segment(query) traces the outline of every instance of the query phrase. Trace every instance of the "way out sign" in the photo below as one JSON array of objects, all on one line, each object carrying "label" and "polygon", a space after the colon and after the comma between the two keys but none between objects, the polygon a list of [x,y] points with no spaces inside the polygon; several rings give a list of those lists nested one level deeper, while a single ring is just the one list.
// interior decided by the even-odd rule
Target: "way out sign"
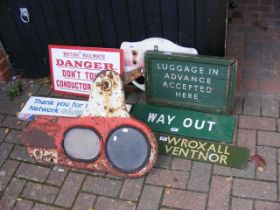
[{"label": "way out sign", "polygon": [[141,104],[137,104],[133,106],[131,113],[133,116],[147,124],[151,127],[153,131],[179,135],[185,136],[222,142],[231,143],[232,141],[235,125],[235,117],[197,112],[188,110],[177,109]]},{"label": "way out sign", "polygon": [[69,46],[53,45],[49,45],[49,52],[53,91],[57,93],[76,95],[85,96],[89,96],[92,86],[92,82],[95,78],[98,73],[103,70],[111,70],[116,72],[122,75],[123,69],[123,53],[121,49],[101,48],[85,47]]},{"label": "way out sign", "polygon": [[233,105],[237,65],[236,60],[226,58],[222,58],[210,56],[206,56],[168,53],[149,51],[145,53],[145,64],[146,76],[145,78],[147,102],[153,104],[162,104],[171,106],[182,107],[209,112],[218,112],[227,113],[231,112]]},{"label": "way out sign", "polygon": [[160,154],[173,156],[185,159],[194,160],[230,167],[237,168],[246,168],[247,166],[249,155],[249,150],[246,148],[234,146],[233,145],[213,143],[214,142],[199,140],[178,136],[160,133],[156,133],[156,137],[158,141],[159,151]]}]

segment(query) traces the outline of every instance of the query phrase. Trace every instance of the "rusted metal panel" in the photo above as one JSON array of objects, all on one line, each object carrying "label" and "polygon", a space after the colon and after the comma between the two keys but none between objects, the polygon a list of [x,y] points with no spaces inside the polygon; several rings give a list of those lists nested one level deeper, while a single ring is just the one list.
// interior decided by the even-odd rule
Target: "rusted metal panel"
[{"label": "rusted metal panel", "polygon": [[[102,171],[125,177],[137,177],[145,174],[153,167],[157,158],[157,141],[151,129],[143,123],[130,116],[126,109],[125,105],[120,76],[112,71],[106,71],[100,73],[94,83],[93,93],[90,96],[88,108],[81,117],[73,118],[61,117],[39,116],[26,127],[22,134],[22,142],[27,148],[29,155],[39,162],[45,162],[59,164],[77,168]],[[114,161],[110,159],[110,155],[107,148],[109,140],[117,141],[117,136],[113,135],[114,131],[120,129],[124,130],[128,128],[132,128],[140,132],[147,144],[148,151],[146,159],[139,165],[141,166],[130,171],[126,171],[119,168],[114,165]],[[100,139],[99,152],[94,160],[89,160],[82,161],[74,158],[67,153],[64,142],[68,131],[75,128],[92,129]],[[132,148],[132,155],[138,155],[133,153],[136,148]],[[83,138],[78,140],[83,144]],[[123,151],[126,155],[130,151]]]},{"label": "rusted metal panel", "polygon": [[122,81],[118,74],[112,71],[102,71],[97,77],[94,82],[92,86],[92,91],[89,97],[89,102],[87,108],[83,113],[82,116],[108,117],[129,117],[129,113],[127,111],[125,103],[125,98],[123,90]]},{"label": "rusted metal panel", "polygon": [[[112,173],[119,176],[131,177],[135,177],[143,175],[153,167],[157,158],[157,143],[153,133],[145,124],[131,117],[127,118],[111,117],[113,118],[101,117],[93,117],[89,116],[77,118],[54,117],[42,116],[33,120],[24,131],[22,137],[22,142],[28,149],[29,155],[39,162],[51,162],[78,168],[93,170],[97,170]],[[148,160],[144,167],[137,172],[128,174],[118,170],[112,165],[108,159],[104,148],[107,140],[112,130],[124,126],[131,126],[142,131],[146,136],[149,141],[150,147],[150,155]],[[73,160],[65,154],[63,147],[63,142],[65,134],[70,128],[76,128],[74,127],[94,128],[100,136],[101,146],[98,159],[95,161],[87,163]],[[56,127],[58,129],[52,129]]]},{"label": "rusted metal panel", "polygon": [[124,84],[127,84],[131,82],[144,75],[144,73],[141,67],[138,67],[130,71],[126,72],[123,73],[124,77],[123,81],[124,79]]}]

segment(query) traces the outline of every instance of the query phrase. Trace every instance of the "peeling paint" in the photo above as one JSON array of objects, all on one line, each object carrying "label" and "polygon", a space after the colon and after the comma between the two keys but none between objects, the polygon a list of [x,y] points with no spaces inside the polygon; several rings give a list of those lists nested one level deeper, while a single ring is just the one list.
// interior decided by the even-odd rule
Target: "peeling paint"
[{"label": "peeling paint", "polygon": [[104,71],[99,73],[96,78],[92,86],[92,91],[89,98],[89,103],[87,109],[83,112],[82,116],[110,117],[129,117],[129,114],[126,108],[125,101],[121,77],[115,72],[111,71]]},{"label": "peeling paint", "polygon": [[[55,164],[66,165],[71,167],[108,172],[118,176],[129,177],[136,177],[141,176],[148,172],[154,165],[156,161],[158,148],[156,139],[151,129],[143,123],[130,116],[126,109],[121,78],[117,73],[110,71],[105,71],[98,74],[93,84],[93,90],[90,96],[88,108],[81,117],[76,118],[39,116],[24,129],[22,137],[22,142],[27,148],[29,155],[39,162],[46,162]],[[105,146],[112,131],[120,127],[128,126],[140,130],[146,137],[150,149],[148,158],[143,166],[136,171],[130,172],[124,172],[112,165],[107,156]],[[65,152],[63,144],[65,134],[72,128],[85,128],[92,129],[100,137],[100,149],[99,154],[96,159],[89,161],[83,161],[72,158]]]}]

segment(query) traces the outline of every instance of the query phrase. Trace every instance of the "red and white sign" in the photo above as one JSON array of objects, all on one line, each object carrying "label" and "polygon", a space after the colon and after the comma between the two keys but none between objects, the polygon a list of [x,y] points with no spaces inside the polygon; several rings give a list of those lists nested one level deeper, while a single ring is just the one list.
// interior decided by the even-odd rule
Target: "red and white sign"
[{"label": "red and white sign", "polygon": [[53,91],[57,93],[68,94],[83,96],[87,96],[91,93],[92,83],[98,73],[103,70],[111,70],[121,74],[123,73],[123,51],[120,49],[105,48],[83,47],[73,46],[53,45],[49,45],[50,68],[51,68],[52,85]]}]

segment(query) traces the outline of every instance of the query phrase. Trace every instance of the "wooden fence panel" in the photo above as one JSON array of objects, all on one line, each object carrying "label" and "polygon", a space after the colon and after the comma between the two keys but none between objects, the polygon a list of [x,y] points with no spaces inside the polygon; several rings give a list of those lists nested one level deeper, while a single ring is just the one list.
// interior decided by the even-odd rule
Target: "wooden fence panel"
[{"label": "wooden fence panel", "polygon": [[118,46],[125,40],[131,40],[131,33],[128,15],[128,10],[126,2],[126,0],[112,0],[111,3],[112,3],[113,17],[116,31],[117,35],[117,42]]},{"label": "wooden fence panel", "polygon": [[138,41],[142,40],[146,37],[147,37],[146,33],[145,22],[144,14],[143,1],[141,0],[127,0],[129,17],[130,26],[131,30],[132,38],[130,41]]},{"label": "wooden fence panel", "polygon": [[62,35],[61,30],[62,27],[60,26],[64,23],[60,23],[57,15],[57,11],[52,1],[40,0],[42,8],[42,14],[44,15],[48,29],[49,29],[49,34],[51,39],[51,43],[54,44],[64,44],[65,42]]},{"label": "wooden fence panel", "polygon": [[[84,14],[81,7],[80,2],[81,1],[73,0],[68,0],[67,2],[73,26],[77,41],[77,45],[82,46],[86,46],[89,44],[89,40],[88,33],[86,27],[85,21]],[[58,12],[59,14],[59,11]]]},{"label": "wooden fence panel", "polygon": [[97,0],[98,9],[99,13],[99,18],[101,23],[102,23],[100,28],[102,32],[103,38],[103,43],[105,47],[119,47],[117,43],[117,36],[114,22],[111,4],[110,0]]},{"label": "wooden fence panel", "polygon": [[[183,46],[196,48],[200,54],[220,55],[224,55],[225,33],[226,28],[225,25],[227,2],[226,0],[214,0],[210,1],[204,0],[39,0],[35,1],[29,0],[3,0],[0,4],[0,27],[6,29],[0,31],[0,38],[8,53],[15,68],[24,69],[25,75],[29,77],[41,77],[49,74],[48,44],[73,45],[119,48],[122,41],[140,41],[149,37],[163,37]],[[23,23],[20,19],[19,7],[27,8],[30,15],[30,23]]]},{"label": "wooden fence panel", "polygon": [[28,7],[28,2],[23,2],[16,0],[9,0],[8,3],[11,9],[11,12],[13,16],[20,35],[21,35],[22,39],[22,43],[24,51],[24,54],[28,55],[27,60],[28,64],[29,62],[30,68],[26,74],[28,76],[36,75],[34,76],[37,77],[41,75],[45,76],[47,71],[46,70],[44,62],[44,57],[43,50],[41,46],[40,41],[37,35],[35,27],[34,21],[29,20],[31,21],[28,23],[23,23],[20,17],[20,12],[19,8],[24,8]]},{"label": "wooden fence panel", "polygon": [[1,27],[0,39],[1,39],[6,51],[10,55],[10,59],[12,64],[17,66],[20,70],[30,68],[29,64],[24,60],[28,58],[28,56],[23,53],[24,49],[22,37],[18,35],[20,33],[16,26],[15,22],[11,13],[11,9],[6,0],[0,2],[0,29]]},{"label": "wooden fence panel", "polygon": [[164,38],[171,40],[176,43],[178,43],[179,34],[178,33],[178,17],[177,12],[178,8],[177,5],[177,1],[171,0],[161,0],[161,14],[162,20],[161,18],[162,26],[162,34]]},{"label": "wooden fence panel", "polygon": [[57,20],[60,27],[60,31],[62,39],[63,39],[63,43],[69,45],[77,45],[77,41],[73,26],[71,21],[71,17],[68,9],[66,4],[67,0],[57,0],[53,1],[53,6],[55,7],[56,11]]},{"label": "wooden fence panel", "polygon": [[144,9],[145,19],[146,31],[146,35],[149,37],[161,37],[162,35],[161,18],[161,14],[159,2],[158,0],[144,0]]},{"label": "wooden fence panel", "polygon": [[84,13],[85,22],[89,38],[89,46],[103,47],[103,39],[102,34],[100,29],[101,25],[100,20],[99,22],[98,10],[96,4],[96,0],[79,0],[81,1],[81,5]]},{"label": "wooden fence panel", "polygon": [[223,55],[225,50],[225,44],[224,42],[226,34],[225,25],[226,24],[227,12],[225,8],[227,8],[227,1],[213,0],[211,1],[205,1],[205,14],[205,18],[203,27],[206,34],[204,44],[202,47],[205,54],[210,54]]},{"label": "wooden fence panel", "polygon": [[182,0],[178,0],[178,7],[179,27],[179,44],[185,46],[192,47],[196,47],[195,43],[196,39],[195,26],[195,1],[197,0],[187,0],[189,1]]}]

